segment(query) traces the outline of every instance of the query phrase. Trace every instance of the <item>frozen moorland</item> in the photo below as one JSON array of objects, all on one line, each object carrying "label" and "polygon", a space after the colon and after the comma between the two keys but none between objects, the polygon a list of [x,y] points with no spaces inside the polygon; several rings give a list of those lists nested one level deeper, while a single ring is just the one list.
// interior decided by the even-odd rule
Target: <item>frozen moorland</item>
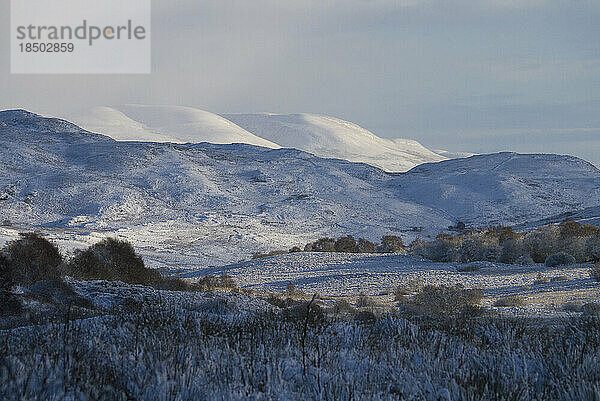
[{"label": "frozen moorland", "polygon": [[95,281],[70,283],[80,296],[89,298],[95,309],[87,314],[76,308],[56,309],[54,320],[45,312],[46,321],[0,332],[0,398],[4,400],[38,399],[49,400],[249,400],[509,400],[594,400],[600,395],[598,361],[600,357],[600,328],[598,318],[572,317],[548,320],[530,320],[502,318],[459,318],[403,316],[396,312],[384,313],[374,320],[368,312],[350,317],[320,302],[321,306],[281,308],[263,300],[241,294],[183,293],[156,290],[114,282]]},{"label": "frozen moorland", "polygon": [[[327,236],[351,235],[376,241],[385,234],[399,234],[407,243],[416,237],[429,238],[460,220],[471,226],[509,224],[527,228],[572,216],[583,222],[595,222],[600,214],[600,172],[586,161],[567,156],[502,153],[420,165],[405,173],[392,174],[366,164],[317,157],[304,151],[239,144],[177,143],[121,116],[113,122],[155,142],[119,141],[89,132],[63,120],[49,119],[24,111],[4,111],[0,115],[0,247],[27,231],[41,231],[68,259],[55,268],[68,272],[73,252],[111,236],[131,241],[148,266],[191,282],[227,273],[240,285],[225,289],[188,285],[178,292],[115,281],[82,281],[67,277],[9,286],[2,300],[17,299],[20,307],[0,319],[0,400],[438,400],[596,400],[600,398],[600,328],[599,283],[590,278],[590,265],[520,266],[488,262],[436,263],[405,255],[302,252],[247,261],[254,252],[287,249]],[[189,118],[189,132],[202,131],[201,118],[217,132],[229,123],[223,119],[190,111],[168,125],[181,133],[179,123]],[[33,264],[26,248],[20,262]],[[99,252],[100,264],[110,259],[106,252]],[[237,126],[237,134],[248,137],[249,131]]]},{"label": "frozen moorland", "polygon": [[271,292],[283,292],[290,283],[299,290],[307,294],[317,293],[325,296],[354,299],[361,294],[370,296],[384,304],[394,301],[393,291],[396,287],[418,282],[422,285],[445,286],[461,285],[466,288],[477,288],[483,290],[484,296],[483,304],[490,307],[499,299],[517,295],[525,303],[519,308],[500,308],[499,311],[514,314],[556,315],[562,313],[566,305],[580,305],[600,299],[600,283],[590,278],[590,264],[550,267],[542,265],[520,266],[488,262],[474,262],[467,264],[433,262],[406,255],[327,253],[302,252],[257,259],[227,266],[208,268],[179,273],[181,278],[192,279],[209,275],[231,275],[242,288]]},{"label": "frozen moorland", "polygon": [[416,237],[431,238],[460,219],[474,226],[523,224],[587,210],[587,217],[594,218],[600,204],[600,171],[583,160],[568,156],[503,153],[423,164],[405,173],[387,173],[369,165],[319,157],[294,149],[273,149],[243,144],[184,144],[116,141],[106,136],[90,133],[66,121],[46,118],[24,111],[0,111],[0,215],[5,226],[0,232],[0,242],[17,237],[19,231],[41,230],[55,240],[73,244],[90,244],[105,236],[117,236],[131,241],[151,266],[176,269],[228,264],[247,259],[254,253],[303,245],[320,237],[350,235],[375,241],[387,234],[401,235],[407,244]]}]

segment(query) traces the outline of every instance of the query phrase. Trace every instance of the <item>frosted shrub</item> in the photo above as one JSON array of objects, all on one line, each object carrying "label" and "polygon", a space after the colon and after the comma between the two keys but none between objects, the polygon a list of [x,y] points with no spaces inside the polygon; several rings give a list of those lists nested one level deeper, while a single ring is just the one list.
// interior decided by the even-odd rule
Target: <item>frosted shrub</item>
[{"label": "frosted shrub", "polygon": [[[370,400],[389,401],[407,399],[428,401],[451,400],[542,400],[555,401],[596,400],[600,395],[598,384],[598,361],[600,357],[600,321],[596,316],[575,317],[561,322],[523,319],[459,319],[442,316],[428,317],[386,314],[373,321],[372,315],[364,312],[358,320],[348,319],[330,324],[306,324],[306,313],[295,319],[282,319],[283,311],[272,311],[270,304],[238,294],[214,295],[214,299],[229,299],[227,307],[207,304],[204,293],[161,293],[169,307],[144,309],[135,313],[124,313],[57,324],[40,325],[14,330],[0,330],[0,399],[8,401],[33,399],[46,400],[256,400]],[[126,292],[144,291],[148,297],[157,296],[155,291],[131,287]],[[149,297],[144,303],[154,305]]]},{"label": "frosted shrub", "polygon": [[359,252],[358,246],[355,239],[351,236],[340,237],[335,243],[334,246],[336,252],[349,253],[355,253]]},{"label": "frosted shrub", "polygon": [[600,262],[590,269],[590,276],[596,281],[600,282]]},{"label": "frosted shrub", "polygon": [[548,256],[544,262],[547,267],[566,266],[575,264],[576,262],[575,258],[571,255],[565,252],[560,252]]},{"label": "frosted shrub", "polygon": [[519,265],[520,266],[527,266],[534,265],[535,263],[531,256],[528,254],[521,256],[515,260],[515,264]]},{"label": "frosted shrub", "polygon": [[434,242],[417,244],[414,248],[415,252],[415,256],[419,256],[433,261],[442,262],[460,262],[460,247],[462,246],[462,242],[446,234],[440,234]]},{"label": "frosted shrub", "polygon": [[375,244],[365,239],[361,238],[360,237],[358,244],[358,251],[361,253],[374,253],[376,252],[376,248]]},{"label": "frosted shrub", "polygon": [[499,307],[522,307],[526,304],[523,298],[519,296],[509,296],[507,297],[501,298],[497,300],[494,304],[494,306]]},{"label": "frosted shrub", "polygon": [[9,262],[15,284],[28,286],[40,280],[56,279],[60,279],[61,273],[59,268],[62,263],[62,256],[56,246],[52,243],[36,233],[21,234],[21,238],[9,242],[3,250]]},{"label": "frosted shrub", "polygon": [[406,254],[406,250],[405,250],[402,238],[398,236],[391,235],[387,235],[382,237],[381,244],[378,248],[378,252],[383,253],[391,253]]},{"label": "frosted shrub", "polygon": [[466,289],[461,286],[424,286],[411,300],[410,304],[422,312],[439,315],[454,315],[464,312],[471,312],[472,309],[477,307],[483,298],[483,292],[478,289]]}]

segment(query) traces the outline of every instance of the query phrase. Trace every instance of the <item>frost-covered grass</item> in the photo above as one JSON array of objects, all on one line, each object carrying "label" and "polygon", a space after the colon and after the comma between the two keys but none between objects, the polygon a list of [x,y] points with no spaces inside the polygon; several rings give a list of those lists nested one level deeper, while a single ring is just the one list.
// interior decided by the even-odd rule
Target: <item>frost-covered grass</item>
[{"label": "frost-covered grass", "polygon": [[521,266],[487,262],[474,262],[470,264],[476,267],[475,271],[463,272],[465,264],[432,262],[410,256],[401,255],[322,253],[306,253],[302,252],[260,259],[222,267],[192,269],[181,272],[181,276],[192,280],[210,274],[216,275],[225,273],[232,276],[242,288],[276,292],[281,292],[290,283],[307,294],[318,293],[325,296],[344,297],[356,297],[361,294],[378,297],[381,302],[392,302],[395,288],[416,281],[429,285],[461,285],[467,288],[480,288],[485,294],[484,305],[491,307],[497,299],[509,296],[521,296],[525,301],[525,307],[511,310],[504,308],[503,312],[552,315],[560,314],[564,304],[569,302],[583,304],[600,300],[600,283],[591,278],[589,265],[582,264],[549,268],[543,265]]},{"label": "frost-covered grass", "polygon": [[23,327],[0,331],[0,399],[153,400],[450,400],[584,400],[600,398],[600,322],[597,318],[547,319],[437,318],[400,315],[396,312],[379,315],[373,324],[358,323],[331,313],[318,323],[306,325],[304,318],[283,318],[291,315],[259,299],[238,294],[215,294],[160,292],[145,287],[105,282],[74,282],[73,286],[79,294],[90,298],[103,316]]}]

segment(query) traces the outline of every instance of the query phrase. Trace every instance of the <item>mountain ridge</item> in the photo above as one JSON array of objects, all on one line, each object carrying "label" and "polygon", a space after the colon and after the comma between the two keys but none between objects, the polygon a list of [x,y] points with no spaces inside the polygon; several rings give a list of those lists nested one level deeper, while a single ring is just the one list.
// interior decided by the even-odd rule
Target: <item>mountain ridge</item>
[{"label": "mountain ridge", "polygon": [[152,265],[202,266],[231,263],[257,252],[300,245],[324,236],[354,235],[374,241],[387,234],[400,234],[407,243],[416,237],[433,238],[442,230],[460,220],[475,226],[495,224],[523,224],[578,210],[591,210],[600,205],[600,171],[580,158],[552,155],[493,154],[420,165],[405,173],[388,173],[366,164],[318,157],[297,149],[272,149],[244,144],[184,144],[141,142],[120,142],[98,134],[90,133],[62,120],[43,118],[35,114],[0,113],[0,214],[15,227],[54,230],[84,236],[116,235],[131,240]]}]

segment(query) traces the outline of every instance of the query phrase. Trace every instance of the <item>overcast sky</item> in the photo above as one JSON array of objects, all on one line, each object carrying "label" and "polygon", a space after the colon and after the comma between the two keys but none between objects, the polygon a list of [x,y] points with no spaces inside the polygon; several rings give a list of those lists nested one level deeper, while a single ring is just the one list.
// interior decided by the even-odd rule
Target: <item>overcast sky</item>
[{"label": "overcast sky", "polygon": [[4,40],[0,41],[0,109],[22,107],[45,114],[63,116],[91,106],[133,103],[187,105],[219,113],[244,112],[317,113],[331,115],[355,122],[381,136],[414,138],[431,147],[456,151],[489,152],[504,150],[574,154],[600,165],[600,1],[596,0],[439,0],[204,0],[154,1],[152,33],[153,73],[149,75],[11,75],[9,55],[9,0],[0,0],[0,19]]}]

